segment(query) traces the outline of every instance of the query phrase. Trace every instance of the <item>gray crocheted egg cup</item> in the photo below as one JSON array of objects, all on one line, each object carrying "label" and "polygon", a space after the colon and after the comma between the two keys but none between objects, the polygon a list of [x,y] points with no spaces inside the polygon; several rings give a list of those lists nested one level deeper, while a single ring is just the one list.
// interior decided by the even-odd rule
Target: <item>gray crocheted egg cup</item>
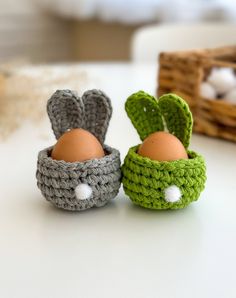
[{"label": "gray crocheted egg cup", "polygon": [[[88,209],[92,207],[99,207],[103,206],[111,199],[115,198],[119,191],[121,181],[120,156],[119,151],[104,144],[104,140],[112,112],[111,101],[102,91],[94,89],[85,92],[80,99],[75,92],[68,90],[59,90],[55,92],[49,100],[47,106],[48,113],[56,139],[68,130],[74,128],[83,128],[95,135],[102,145],[106,154],[103,158],[90,160],[83,162],[68,162],[55,160],[51,158],[52,147],[47,148],[39,152],[38,156],[37,171],[36,176],[37,180],[37,184],[44,197],[55,206],[68,210],[76,211]],[[87,190],[83,195],[84,188]]]}]

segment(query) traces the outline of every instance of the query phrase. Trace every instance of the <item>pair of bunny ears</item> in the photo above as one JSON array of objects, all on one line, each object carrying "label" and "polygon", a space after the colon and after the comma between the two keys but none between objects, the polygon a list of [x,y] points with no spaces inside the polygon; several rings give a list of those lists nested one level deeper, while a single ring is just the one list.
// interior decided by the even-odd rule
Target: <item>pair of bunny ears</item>
[{"label": "pair of bunny ears", "polygon": [[[47,110],[52,126],[53,131],[57,139],[69,129],[78,128],[82,128],[87,130],[97,137],[97,138],[103,145],[112,113],[112,108],[110,100],[102,90],[93,89],[85,92],[81,98],[74,92],[70,90],[57,90],[48,101],[47,106]],[[131,95],[126,101],[125,108],[127,113],[138,133],[142,141],[151,134],[157,131],[164,131],[166,127],[169,132],[179,138],[186,149],[188,148],[192,132],[192,128],[193,122],[192,115],[186,102],[180,97],[174,94],[168,94],[161,96],[158,100],[154,97],[142,91],[140,91]]]},{"label": "pair of bunny ears", "polygon": [[139,92],[132,94],[127,100],[125,104],[125,108],[128,115],[132,123],[136,129],[142,141],[151,134],[158,131],[163,131],[167,128],[169,132],[177,137],[183,144],[186,149],[188,148],[190,141],[192,133],[192,129],[193,121],[191,112],[186,102],[180,97],[174,94],[168,94],[161,96],[158,100],[154,97],[140,90]]},{"label": "pair of bunny ears", "polygon": [[76,92],[69,90],[57,90],[51,97],[48,101],[47,106],[47,110],[54,134],[57,140],[63,134],[70,129],[77,128],[82,128],[90,132],[97,137],[101,144],[105,143],[104,142],[107,130],[112,113],[112,108],[110,99],[101,91],[96,89],[86,91],[83,95],[81,99]]}]

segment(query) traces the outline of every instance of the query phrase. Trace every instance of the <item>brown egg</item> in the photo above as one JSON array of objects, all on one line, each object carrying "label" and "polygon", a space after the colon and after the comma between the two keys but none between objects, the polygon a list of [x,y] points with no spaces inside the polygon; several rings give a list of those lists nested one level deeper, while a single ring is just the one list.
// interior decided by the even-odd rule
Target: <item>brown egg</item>
[{"label": "brown egg", "polygon": [[67,162],[81,162],[92,159],[98,159],[104,157],[104,151],[102,146],[98,140],[94,135],[89,132],[85,130],[80,128],[76,128],[64,133],[58,140],[51,153],[51,157],[56,160],[63,160]]},{"label": "brown egg", "polygon": [[139,147],[138,150],[138,154],[144,157],[147,157],[153,160],[160,161],[171,161],[181,159],[188,159],[188,156],[186,150],[181,142],[178,138],[171,134],[166,132],[155,132],[147,137],[144,141]]}]

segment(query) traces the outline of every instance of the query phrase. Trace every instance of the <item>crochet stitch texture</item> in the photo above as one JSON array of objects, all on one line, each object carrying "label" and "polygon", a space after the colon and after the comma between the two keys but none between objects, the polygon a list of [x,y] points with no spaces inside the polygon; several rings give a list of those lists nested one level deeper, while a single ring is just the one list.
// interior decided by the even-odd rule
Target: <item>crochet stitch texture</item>
[{"label": "crochet stitch texture", "polygon": [[[45,198],[54,205],[63,209],[75,211],[84,210],[93,207],[101,207],[116,196],[119,190],[121,181],[120,156],[119,151],[104,144],[104,140],[112,112],[111,101],[102,91],[94,89],[85,92],[81,99],[77,96],[75,92],[68,90],[57,90],[48,101],[47,109],[54,133],[57,139],[65,132],[69,129],[78,127],[86,129],[95,135],[101,143],[106,154],[103,158],[90,160],[83,162],[69,162],[54,160],[51,157],[52,146],[39,152],[38,159],[36,177],[38,186]],[[79,200],[76,196],[75,190],[77,186],[86,183],[92,190],[92,196],[84,200]]]},{"label": "crochet stitch texture", "polygon": [[[125,105],[126,111],[137,131],[142,141],[150,134],[156,131],[163,131],[165,127],[170,132],[180,139],[187,151],[189,159],[184,159],[167,162],[158,162],[141,156],[136,153],[139,145],[130,148],[122,166],[122,170],[123,176],[122,180],[125,193],[127,194],[134,203],[143,207],[153,209],[177,209],[185,207],[192,202],[197,200],[204,187],[206,179],[206,169],[203,157],[196,152],[188,150],[192,129],[193,122],[191,113],[186,102],[176,95],[172,94],[168,94],[163,96],[158,100],[142,91],[141,91],[130,96],[127,100]],[[173,185],[177,186],[180,190],[182,195],[180,200],[176,202],[169,202],[165,200],[165,189]]]}]

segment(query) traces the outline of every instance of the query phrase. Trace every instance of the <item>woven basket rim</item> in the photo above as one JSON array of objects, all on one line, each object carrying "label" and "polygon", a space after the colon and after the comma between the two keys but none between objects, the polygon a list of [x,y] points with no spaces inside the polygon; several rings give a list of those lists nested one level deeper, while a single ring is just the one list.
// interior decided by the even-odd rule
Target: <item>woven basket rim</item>
[{"label": "woven basket rim", "polygon": [[137,152],[137,150],[140,145],[140,144],[130,148],[127,155],[132,161],[133,162],[141,166],[152,168],[156,170],[170,170],[177,167],[180,168],[185,168],[183,167],[191,168],[195,168],[200,166],[204,166],[205,164],[204,158],[199,154],[196,152],[191,150],[187,150],[188,156],[192,158],[187,159],[183,159],[171,161],[158,161],[152,160],[149,158],[140,156]]},{"label": "woven basket rim", "polygon": [[38,163],[43,164],[48,167],[58,167],[62,168],[66,170],[78,170],[82,169],[84,170],[90,168],[95,168],[101,166],[105,166],[108,164],[110,164],[118,159],[120,159],[120,152],[116,149],[104,144],[103,149],[107,152],[109,153],[104,156],[104,157],[97,159],[93,159],[82,162],[66,162],[62,160],[56,160],[51,158],[50,154],[53,148],[53,146],[48,147],[42,150],[38,153]]}]

